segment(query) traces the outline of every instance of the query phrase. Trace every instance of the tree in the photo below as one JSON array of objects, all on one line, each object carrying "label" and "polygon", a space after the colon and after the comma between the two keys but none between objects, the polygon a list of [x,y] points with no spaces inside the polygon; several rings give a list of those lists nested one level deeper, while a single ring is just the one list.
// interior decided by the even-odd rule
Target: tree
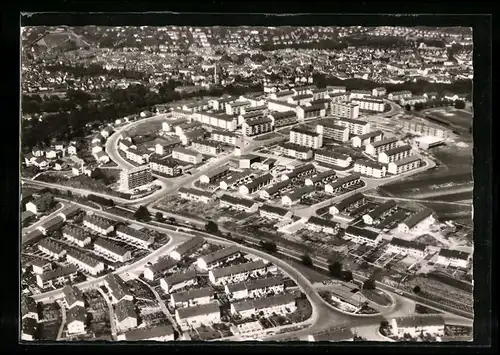
[{"label": "tree", "polygon": [[276,243],[275,243],[271,241],[260,241],[260,246],[267,251],[272,252],[270,253],[274,253],[277,251],[277,247]]},{"label": "tree", "polygon": [[169,217],[169,219],[168,219],[171,224],[176,224],[176,219],[173,217]]},{"label": "tree", "polygon": [[459,101],[455,101],[454,107],[457,109],[465,109],[465,102],[461,100],[457,100]]},{"label": "tree", "polygon": [[155,215],[155,217],[158,222],[162,222],[164,221],[164,217],[162,213],[161,212],[157,212]]},{"label": "tree", "polygon": [[342,271],[342,277],[344,281],[348,282],[353,280],[353,276],[352,271],[348,270],[344,271]]},{"label": "tree", "polygon": [[421,292],[421,290],[420,286],[416,285],[413,289],[413,291],[416,295],[417,294]]},{"label": "tree", "polygon": [[145,206],[141,205],[136,211],[134,214],[134,218],[140,221],[149,221],[151,220],[151,216],[149,211],[148,210]]},{"label": "tree", "polygon": [[208,221],[205,225],[205,229],[208,233],[215,234],[218,232],[218,225],[213,221]]},{"label": "tree", "polygon": [[331,276],[339,278],[343,277],[342,276],[342,265],[340,262],[336,261],[331,264],[329,264],[328,268]]},{"label": "tree", "polygon": [[304,254],[303,256],[302,254],[301,261],[302,263],[307,266],[312,266],[313,264],[312,259],[308,254]]},{"label": "tree", "polygon": [[416,104],[415,102],[414,109],[416,111],[421,111],[424,107],[423,103],[417,102]]},{"label": "tree", "polygon": [[363,289],[372,290],[374,290],[376,288],[376,284],[374,280],[372,279],[367,279],[363,284]]},{"label": "tree", "polygon": [[73,196],[72,192],[69,190],[66,191],[67,197],[72,198]]},{"label": "tree", "polygon": [[411,111],[411,105],[407,104],[405,106],[406,111]]}]

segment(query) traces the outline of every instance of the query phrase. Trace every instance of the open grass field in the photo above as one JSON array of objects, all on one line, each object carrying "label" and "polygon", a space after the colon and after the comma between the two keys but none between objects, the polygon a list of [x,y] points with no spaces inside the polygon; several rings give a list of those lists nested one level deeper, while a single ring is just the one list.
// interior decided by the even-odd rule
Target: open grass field
[{"label": "open grass field", "polygon": [[128,132],[131,136],[140,136],[149,134],[157,132],[162,129],[162,122],[160,121],[146,121],[130,129]]},{"label": "open grass field", "polygon": [[426,111],[426,116],[433,118],[438,121],[448,124],[454,128],[459,128],[468,132],[470,126],[472,125],[473,117],[472,113],[468,112],[464,110],[459,110],[451,108],[441,108],[430,111]]}]

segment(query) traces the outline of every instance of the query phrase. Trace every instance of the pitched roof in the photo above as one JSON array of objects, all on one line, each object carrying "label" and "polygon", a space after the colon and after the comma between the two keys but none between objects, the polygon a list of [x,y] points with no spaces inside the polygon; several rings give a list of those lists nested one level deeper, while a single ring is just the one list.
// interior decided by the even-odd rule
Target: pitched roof
[{"label": "pitched roof", "polygon": [[338,227],[338,223],[334,222],[334,221],[322,218],[315,216],[310,216],[306,223],[323,227],[329,227],[334,228]]},{"label": "pitched roof", "polygon": [[385,135],[384,134],[381,130],[377,130],[368,133],[356,136],[358,138],[361,140],[366,140],[364,139],[372,138]]},{"label": "pitched roof", "polygon": [[352,173],[352,174],[339,178],[334,182],[329,184],[333,189],[334,189],[343,185],[344,184],[360,179],[360,174],[358,173]]},{"label": "pitched roof", "polygon": [[227,247],[209,254],[201,256],[200,259],[205,260],[206,264],[210,264],[227,258],[239,253],[240,253],[240,249],[236,246],[230,246],[228,247]]},{"label": "pitched roof", "polygon": [[381,170],[385,167],[385,165],[379,162],[367,159],[358,159],[355,161],[355,165],[357,165],[367,167],[374,169]]},{"label": "pitched roof", "polygon": [[252,181],[249,183],[245,185],[249,190],[254,188],[255,187],[256,187],[263,183],[269,183],[271,180],[272,182],[273,176],[270,174],[265,174],[256,178]]},{"label": "pitched roof", "polygon": [[455,259],[466,260],[470,257],[470,253],[462,251],[442,248],[439,253],[439,257],[440,256],[447,258],[451,258]]},{"label": "pitched roof", "polygon": [[398,142],[398,138],[394,137],[389,137],[387,138],[381,139],[381,140],[370,143],[372,147],[376,148],[379,147]]},{"label": "pitched roof", "polygon": [[227,276],[235,275],[260,269],[265,268],[265,263],[261,260],[250,262],[240,264],[232,265],[227,267],[219,268],[214,269],[210,271],[214,276],[215,278],[219,278]]},{"label": "pitched roof", "polygon": [[106,239],[102,238],[97,238],[99,239],[95,240],[94,245],[97,245],[107,250],[112,253],[121,256],[127,255],[128,251],[114,243]]},{"label": "pitched roof", "polygon": [[403,146],[396,147],[388,150],[384,152],[387,156],[390,156],[398,154],[403,152],[412,150],[412,147],[409,145],[401,145]]},{"label": "pitched roof", "polygon": [[165,278],[165,282],[170,286],[174,285],[193,279],[197,277],[197,274],[195,270],[192,270],[181,273],[178,273]]},{"label": "pitched roof", "polygon": [[162,257],[153,264],[145,267],[155,273],[161,273],[166,271],[172,268],[177,265],[177,261],[168,257]]},{"label": "pitched roof", "polygon": [[402,223],[411,228],[418,224],[419,222],[432,215],[433,211],[427,207],[416,212],[411,215],[405,220]]},{"label": "pitched roof", "polygon": [[337,210],[341,212],[353,204],[364,198],[364,195],[361,193],[356,193],[340,201],[333,205],[337,208]]},{"label": "pitched roof", "polygon": [[276,214],[283,217],[284,216],[289,212],[287,209],[267,204],[263,204],[259,209],[261,211],[269,213]]},{"label": "pitched roof", "polygon": [[376,219],[384,213],[388,211],[393,208],[397,207],[397,203],[393,200],[387,200],[378,206],[373,210],[366,215],[370,216],[372,219]]},{"label": "pitched roof", "polygon": [[122,279],[118,276],[114,274],[111,273],[106,276],[105,280],[110,291],[113,296],[118,300],[120,300],[126,296],[131,296],[130,292]]},{"label": "pitched roof", "polygon": [[172,300],[176,303],[179,302],[186,302],[190,300],[193,300],[206,297],[213,297],[215,293],[214,289],[210,286],[206,287],[197,289],[191,289],[186,291],[175,293],[171,295]]},{"label": "pitched roof", "polygon": [[26,319],[22,319],[21,323],[22,327],[22,333],[28,335],[30,335],[34,337],[37,331],[38,326],[38,322],[35,319],[31,318],[24,318]]},{"label": "pitched roof", "polygon": [[165,325],[157,326],[150,328],[134,329],[129,331],[124,334],[127,341],[132,341],[145,340],[163,337],[173,335],[174,331],[172,325],[168,324],[169,325]]},{"label": "pitched roof", "polygon": [[426,245],[422,243],[406,240],[399,238],[395,237],[391,240],[390,244],[396,246],[408,249],[411,249],[423,251],[426,249]]},{"label": "pitched roof", "polygon": [[370,230],[353,226],[348,226],[345,231],[346,234],[348,234],[368,239],[372,240],[376,240],[376,239],[379,235],[378,233]]},{"label": "pitched roof", "polygon": [[76,306],[66,311],[66,317],[67,323],[68,325],[75,321],[77,321],[85,323],[86,319],[86,310],[85,308],[80,306]]},{"label": "pitched roof", "polygon": [[388,164],[393,164],[397,166],[401,166],[412,163],[416,161],[420,161],[421,160],[420,156],[416,155],[411,155],[401,159],[390,163]]},{"label": "pitched roof", "polygon": [[277,183],[272,185],[268,188],[265,191],[270,195],[272,195],[286,188],[291,185],[292,185],[292,181],[290,179],[286,179],[288,180],[281,181]]},{"label": "pitched roof", "polygon": [[127,226],[123,226],[123,225],[118,227],[116,231],[119,232],[123,233],[134,238],[144,241],[149,241],[153,238],[151,236],[145,233],[129,227]]},{"label": "pitched roof", "polygon": [[236,197],[228,194],[225,194],[221,196],[220,201],[228,203],[232,205],[241,205],[250,208],[255,204],[255,201],[248,199]]},{"label": "pitched roof", "polygon": [[309,194],[314,192],[315,190],[315,186],[308,185],[310,186],[304,186],[297,189],[291,192],[290,194],[286,195],[291,201],[296,201]]},{"label": "pitched roof", "polygon": [[134,302],[124,299],[120,301],[115,305],[115,313],[118,320],[120,322],[130,317],[133,318],[137,318],[137,314],[135,310]]},{"label": "pitched roof", "polygon": [[427,316],[404,317],[395,319],[398,327],[404,328],[409,327],[434,326],[438,325],[440,326],[444,326],[445,322],[444,318],[440,315],[425,315]]},{"label": "pitched roof", "polygon": [[212,193],[195,188],[185,187],[180,187],[178,191],[180,194],[183,193],[189,194],[192,195],[206,197],[210,198],[214,195]]},{"label": "pitched roof", "polygon": [[21,298],[21,315],[23,316],[31,312],[36,313],[38,312],[37,308],[37,304],[31,296],[26,296],[22,295]]},{"label": "pitched roof", "polygon": [[42,281],[47,281],[62,277],[68,276],[72,274],[75,274],[78,270],[76,266],[70,265],[70,266],[59,268],[54,270],[48,271],[38,276],[40,277]]},{"label": "pitched roof", "polygon": [[350,156],[346,154],[340,153],[330,150],[322,149],[320,149],[315,152],[315,158],[317,157],[324,156],[336,159],[346,160],[350,158]]},{"label": "pitched roof", "polygon": [[218,302],[216,302],[190,307],[181,308],[176,310],[177,315],[181,319],[186,319],[197,316],[216,313],[220,313],[220,308]]},{"label": "pitched roof", "polygon": [[183,256],[189,253],[202,246],[205,242],[204,238],[203,238],[199,236],[196,236],[192,238],[177,246],[177,247],[173,250],[179,253],[179,255]]},{"label": "pitched roof", "polygon": [[76,303],[79,302],[84,302],[83,295],[81,291],[77,288],[73,286],[66,285],[63,289],[62,291],[64,295],[65,299],[69,306],[70,307]]}]

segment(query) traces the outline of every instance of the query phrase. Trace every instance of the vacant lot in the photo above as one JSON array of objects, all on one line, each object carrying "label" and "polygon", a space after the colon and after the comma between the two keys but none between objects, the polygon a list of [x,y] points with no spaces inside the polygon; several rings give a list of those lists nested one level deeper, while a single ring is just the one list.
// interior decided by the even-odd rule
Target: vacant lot
[{"label": "vacant lot", "polygon": [[439,122],[442,122],[446,124],[449,124],[452,129],[462,132],[467,133],[470,127],[473,123],[473,116],[472,114],[462,110],[448,109],[435,109],[437,110],[427,111],[426,116],[434,119]]},{"label": "vacant lot", "polygon": [[216,219],[221,213],[218,202],[214,202],[206,204],[201,203],[182,199],[178,196],[169,196],[164,199],[158,203],[157,208],[168,212],[181,214],[187,217],[196,218],[207,218]]},{"label": "vacant lot", "polygon": [[157,121],[151,122],[151,120],[142,123],[128,130],[128,132],[132,137],[135,136],[141,136],[150,134],[158,132],[162,127],[162,121]]}]

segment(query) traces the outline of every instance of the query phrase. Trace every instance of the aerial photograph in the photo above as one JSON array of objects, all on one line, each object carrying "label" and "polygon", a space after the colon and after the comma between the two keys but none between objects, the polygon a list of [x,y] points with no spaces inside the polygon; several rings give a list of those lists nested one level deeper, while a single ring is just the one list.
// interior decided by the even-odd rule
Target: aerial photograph
[{"label": "aerial photograph", "polygon": [[230,342],[471,342],[473,338],[473,56],[472,28],[465,27],[296,27],[94,26],[24,26],[21,32],[20,303],[19,338],[20,342],[164,342],[195,341]]}]

